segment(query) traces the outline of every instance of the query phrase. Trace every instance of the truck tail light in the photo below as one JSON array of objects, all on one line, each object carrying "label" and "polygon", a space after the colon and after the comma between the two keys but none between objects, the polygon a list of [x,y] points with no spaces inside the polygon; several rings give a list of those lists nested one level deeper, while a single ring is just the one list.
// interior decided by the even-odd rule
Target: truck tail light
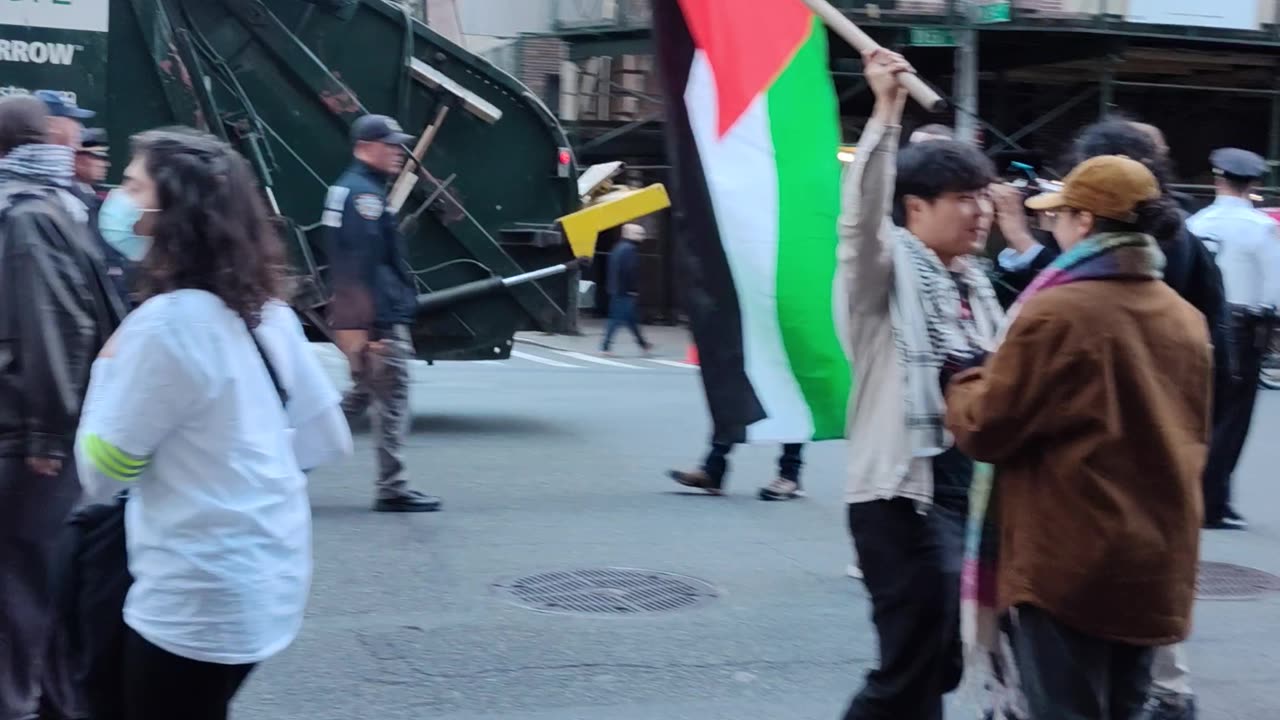
[{"label": "truck tail light", "polygon": [[558,177],[565,178],[569,177],[570,173],[570,169],[572,162],[572,153],[570,148],[564,147],[558,148],[557,163],[557,171]]}]

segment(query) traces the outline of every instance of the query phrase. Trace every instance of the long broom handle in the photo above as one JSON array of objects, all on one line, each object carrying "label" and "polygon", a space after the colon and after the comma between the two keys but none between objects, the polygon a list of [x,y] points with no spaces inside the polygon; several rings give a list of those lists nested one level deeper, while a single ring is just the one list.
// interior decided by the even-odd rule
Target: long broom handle
[{"label": "long broom handle", "polygon": [[[839,36],[860,52],[868,52],[882,47],[840,11],[825,0],[801,0]],[[930,112],[939,112],[946,108],[946,101],[915,74],[899,73],[898,80],[913,99]]]}]

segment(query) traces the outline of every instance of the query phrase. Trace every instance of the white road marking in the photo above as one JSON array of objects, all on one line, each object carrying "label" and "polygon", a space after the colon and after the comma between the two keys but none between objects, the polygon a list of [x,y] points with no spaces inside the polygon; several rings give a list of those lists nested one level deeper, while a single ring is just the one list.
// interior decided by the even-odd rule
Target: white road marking
[{"label": "white road marking", "polygon": [[642,367],[619,362],[605,358],[597,357],[583,353],[575,352],[571,351],[555,350],[556,353],[580,360],[597,364],[628,369],[646,369]]},{"label": "white road marking", "polygon": [[581,369],[581,366],[567,363],[516,350],[512,350],[511,355],[516,358],[522,359],[555,367]]},{"label": "white road marking", "polygon": [[647,361],[671,367],[686,369],[697,369],[698,366],[684,362],[652,358]]},{"label": "white road marking", "polygon": [[[662,366],[684,370],[698,369],[697,365],[679,361],[656,358],[626,358],[626,362],[582,352],[544,348],[535,353],[512,349],[511,358],[562,369],[591,369],[582,363],[624,369],[644,370],[655,369],[653,365]],[[335,347],[329,343],[317,342],[312,345],[323,367],[337,379],[347,380],[348,366],[346,357]],[[467,361],[437,361],[436,365],[442,367],[454,367],[479,365],[490,366],[511,366],[511,361],[489,360]],[[431,372],[425,361],[414,360],[409,364],[414,374]],[[552,353],[576,360],[580,363],[570,363],[546,356]]]}]

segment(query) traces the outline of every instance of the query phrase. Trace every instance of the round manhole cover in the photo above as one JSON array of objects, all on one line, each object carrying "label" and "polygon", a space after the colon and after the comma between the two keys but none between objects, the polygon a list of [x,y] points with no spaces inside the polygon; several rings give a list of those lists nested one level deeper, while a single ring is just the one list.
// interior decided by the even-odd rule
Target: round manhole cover
[{"label": "round manhole cover", "polygon": [[622,568],[601,568],[548,572],[524,577],[495,585],[510,602],[522,607],[545,612],[594,615],[630,616],[671,611],[694,607],[719,597],[714,587],[698,579],[664,572]]},{"label": "round manhole cover", "polygon": [[1196,586],[1197,598],[1209,600],[1243,600],[1254,599],[1266,594],[1280,591],[1280,577],[1255,569],[1227,563],[1209,562],[1201,562]]}]

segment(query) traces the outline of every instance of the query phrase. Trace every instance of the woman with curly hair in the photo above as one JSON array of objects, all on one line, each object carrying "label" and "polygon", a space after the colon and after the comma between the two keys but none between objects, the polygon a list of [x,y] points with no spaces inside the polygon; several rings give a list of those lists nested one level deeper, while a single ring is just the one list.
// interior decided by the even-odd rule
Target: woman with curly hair
[{"label": "woman with curly hair", "polygon": [[292,643],[301,625],[311,578],[311,520],[305,471],[351,452],[351,436],[339,406],[340,398],[314,356],[296,316],[281,299],[282,252],[247,162],[228,145],[206,134],[175,128],[137,135],[123,186],[107,197],[99,221],[105,237],[141,263],[142,303],[125,321],[94,364],[86,406],[77,439],[77,455],[87,493],[96,496],[129,487],[125,518],[129,568],[134,580],[125,602],[124,698],[126,720],[224,720],[230,701],[254,667]]}]

